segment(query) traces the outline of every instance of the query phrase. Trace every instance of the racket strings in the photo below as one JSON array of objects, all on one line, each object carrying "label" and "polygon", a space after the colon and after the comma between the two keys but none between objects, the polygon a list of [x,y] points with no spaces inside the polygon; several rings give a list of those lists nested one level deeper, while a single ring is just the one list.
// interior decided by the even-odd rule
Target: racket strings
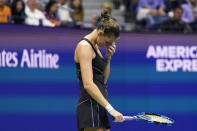
[{"label": "racket strings", "polygon": [[150,120],[151,120],[151,117],[144,115],[139,115],[138,117],[143,119]]},{"label": "racket strings", "polygon": [[158,122],[163,123],[174,123],[172,121],[166,118],[160,116],[154,115],[146,114],[144,115],[139,115],[140,118],[144,119]]}]

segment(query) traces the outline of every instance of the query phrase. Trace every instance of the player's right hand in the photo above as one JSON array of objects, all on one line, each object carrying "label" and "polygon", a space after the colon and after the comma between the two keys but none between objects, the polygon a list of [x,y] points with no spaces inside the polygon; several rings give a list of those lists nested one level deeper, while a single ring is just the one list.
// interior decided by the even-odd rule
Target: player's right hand
[{"label": "player's right hand", "polygon": [[125,120],[122,114],[114,109],[109,112],[110,114],[110,116],[111,114],[114,119],[113,122],[121,122],[125,121]]}]

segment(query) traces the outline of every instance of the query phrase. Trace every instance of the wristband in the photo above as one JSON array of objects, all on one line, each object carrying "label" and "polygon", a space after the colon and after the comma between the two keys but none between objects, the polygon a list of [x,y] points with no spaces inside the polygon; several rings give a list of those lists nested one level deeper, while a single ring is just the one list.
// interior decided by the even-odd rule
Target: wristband
[{"label": "wristband", "polygon": [[108,112],[109,112],[114,109],[109,103],[105,108]]}]

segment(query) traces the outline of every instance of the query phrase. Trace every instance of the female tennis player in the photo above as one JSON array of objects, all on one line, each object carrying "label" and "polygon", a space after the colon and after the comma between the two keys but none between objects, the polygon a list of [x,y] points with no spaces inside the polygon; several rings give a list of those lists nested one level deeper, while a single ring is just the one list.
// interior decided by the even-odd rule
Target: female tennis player
[{"label": "female tennis player", "polygon": [[[111,57],[114,53],[116,48],[115,42],[119,36],[120,32],[119,31],[119,26],[108,14],[105,10],[101,15],[102,19],[96,28],[89,34],[84,37],[78,44],[75,50],[75,54],[74,58],[76,65],[77,70],[77,74],[79,81],[80,95],[77,107],[77,125],[79,131],[109,131],[110,125],[109,120],[107,116],[107,112],[115,118],[114,122],[123,122],[124,120],[123,115],[114,109],[110,104],[107,99],[107,88],[106,83],[109,75],[110,69],[110,63]],[[106,52],[104,58],[99,49],[101,47],[106,47]]]}]

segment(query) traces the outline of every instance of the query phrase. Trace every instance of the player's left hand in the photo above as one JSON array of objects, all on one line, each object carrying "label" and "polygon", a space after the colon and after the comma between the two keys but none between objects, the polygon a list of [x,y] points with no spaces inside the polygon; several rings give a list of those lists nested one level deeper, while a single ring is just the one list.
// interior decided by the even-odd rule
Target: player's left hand
[{"label": "player's left hand", "polygon": [[112,45],[107,46],[106,51],[105,59],[106,57],[106,59],[110,59],[111,57],[115,52],[116,50],[116,46],[114,42]]}]

